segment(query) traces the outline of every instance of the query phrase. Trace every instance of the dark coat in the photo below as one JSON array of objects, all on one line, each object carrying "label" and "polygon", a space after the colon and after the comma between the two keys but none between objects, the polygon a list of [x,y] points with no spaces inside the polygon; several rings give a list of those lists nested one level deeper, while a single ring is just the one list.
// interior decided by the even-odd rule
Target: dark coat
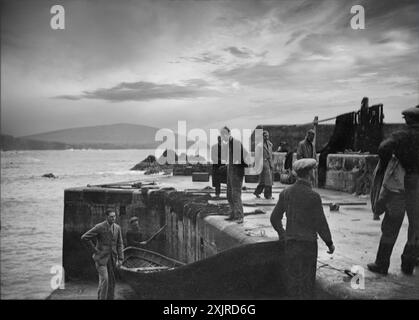
[{"label": "dark coat", "polygon": [[247,150],[245,149],[240,141],[235,139],[232,136],[229,141],[228,156],[228,165],[232,165],[242,168],[243,174],[244,176],[244,168],[249,166],[246,162],[248,160],[249,154]]},{"label": "dark coat", "polygon": [[273,170],[273,159],[272,150],[273,144],[269,141],[265,141],[267,142],[263,142],[263,146],[262,147],[262,143],[258,144],[257,147],[256,154],[263,154],[263,166],[262,171],[259,176],[259,183],[264,185],[267,186],[272,186],[273,182],[273,176],[272,178]]},{"label": "dark coat", "polygon": [[406,130],[394,132],[390,137],[382,142],[379,147],[378,152],[380,158],[384,163],[385,166],[391,158],[393,154],[398,158],[401,164],[405,170],[407,174],[419,174],[419,125],[414,126],[406,126]]},{"label": "dark coat", "polygon": [[137,230],[132,229],[130,228],[127,232],[126,234],[127,246],[135,246],[133,247],[139,246],[139,243],[143,241],[143,237],[141,233]]},{"label": "dark coat", "polygon": [[312,158],[317,159],[313,144],[306,139],[303,139],[305,140],[300,141],[297,148],[297,160],[305,158]]},{"label": "dark coat", "polygon": [[[297,180],[297,182],[280,193],[278,201],[273,211],[270,219],[273,226],[279,235],[285,235],[287,239],[306,241],[316,241],[318,233],[327,246],[332,245],[332,239],[329,227],[323,211],[322,202],[319,194],[312,190],[309,182],[301,180]],[[287,216],[286,231],[283,228],[282,221],[284,212]]]},{"label": "dark coat", "polygon": [[213,166],[212,169],[212,183],[213,187],[215,187],[222,183],[227,183],[227,172],[226,167],[227,157],[226,150],[228,148],[222,148],[222,145],[217,143],[211,147],[211,158]]}]

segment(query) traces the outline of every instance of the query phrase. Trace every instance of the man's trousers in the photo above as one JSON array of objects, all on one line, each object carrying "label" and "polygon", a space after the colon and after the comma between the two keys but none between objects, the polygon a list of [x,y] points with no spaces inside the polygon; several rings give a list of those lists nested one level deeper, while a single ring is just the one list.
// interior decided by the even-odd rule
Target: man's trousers
[{"label": "man's trousers", "polygon": [[111,256],[106,266],[96,264],[97,271],[99,276],[98,295],[99,300],[114,300],[115,280],[115,264]]},{"label": "man's trousers", "polygon": [[231,216],[238,219],[244,217],[242,201],[241,198],[243,178],[244,176],[244,167],[237,165],[227,165],[227,198],[230,206],[231,212]]}]

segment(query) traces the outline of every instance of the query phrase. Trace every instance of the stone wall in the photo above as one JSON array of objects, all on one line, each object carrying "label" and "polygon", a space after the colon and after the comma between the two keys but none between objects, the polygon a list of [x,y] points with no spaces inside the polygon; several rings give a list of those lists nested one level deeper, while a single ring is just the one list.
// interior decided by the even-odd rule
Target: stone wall
[{"label": "stone wall", "polygon": [[374,170],[378,162],[378,155],[346,154],[329,154],[327,160],[326,183],[325,188],[351,193],[364,194],[369,194]]},{"label": "stone wall", "polygon": [[[211,215],[224,213],[227,207],[211,205],[207,203],[209,195],[201,196],[186,194],[171,188],[161,189],[143,189],[123,190],[103,188],[88,187],[86,188],[75,188],[65,190],[64,228],[63,235],[63,265],[67,280],[78,279],[95,279],[97,275],[91,255],[87,247],[80,238],[82,234],[96,224],[105,220],[105,212],[107,208],[114,208],[117,213],[117,223],[121,226],[125,244],[126,240],[125,235],[128,228],[128,222],[131,217],[135,216],[139,217],[141,230],[147,239],[167,223],[165,230],[148,245],[147,249],[153,250],[187,263],[201,260],[227,249],[249,242],[249,238],[212,219]],[[252,244],[256,239],[252,237]]]},{"label": "stone wall", "polygon": [[[132,189],[128,190],[92,187],[86,187],[82,188],[74,188],[65,190],[64,197],[64,219],[63,242],[63,263],[65,274],[67,279],[82,279],[96,277],[96,272],[90,252],[85,244],[81,239],[82,235],[96,224],[101,222],[106,219],[105,215],[106,209],[115,209],[117,216],[117,223],[121,226],[123,233],[124,243],[126,243],[125,235],[128,228],[129,219],[134,216],[139,217],[141,222],[141,230],[146,238],[151,236],[165,222],[160,220],[162,216],[154,211],[149,211],[148,206],[146,194],[147,190]],[[153,244],[158,245],[159,241]]]},{"label": "stone wall", "polygon": [[[308,129],[313,128],[313,125],[309,124],[310,125],[258,125],[255,129],[261,129],[268,130],[270,134],[270,139],[273,144],[273,149],[277,150],[281,141],[285,141],[288,142],[291,151],[296,151],[297,146],[299,141],[303,140]],[[319,124],[317,128],[317,135],[316,146],[317,152],[320,152],[332,136],[335,125],[333,124]],[[383,136],[387,137],[394,131],[403,129],[406,126],[402,123],[384,123],[383,128]],[[399,120],[402,120],[401,115]]]}]

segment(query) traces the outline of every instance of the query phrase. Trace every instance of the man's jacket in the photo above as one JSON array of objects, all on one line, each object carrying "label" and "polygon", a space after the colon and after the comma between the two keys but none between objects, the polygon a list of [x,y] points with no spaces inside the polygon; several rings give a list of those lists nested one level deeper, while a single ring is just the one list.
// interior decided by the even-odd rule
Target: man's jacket
[{"label": "man's jacket", "polygon": [[106,220],[96,225],[91,229],[82,235],[81,239],[87,241],[95,252],[93,255],[93,259],[97,265],[106,265],[111,257],[115,263],[118,260],[123,260],[123,245],[122,232],[120,226],[115,223],[111,226]]},{"label": "man's jacket", "polygon": [[300,141],[297,148],[297,160],[305,158],[312,158],[317,159],[313,144],[306,139],[305,139],[301,141]]}]

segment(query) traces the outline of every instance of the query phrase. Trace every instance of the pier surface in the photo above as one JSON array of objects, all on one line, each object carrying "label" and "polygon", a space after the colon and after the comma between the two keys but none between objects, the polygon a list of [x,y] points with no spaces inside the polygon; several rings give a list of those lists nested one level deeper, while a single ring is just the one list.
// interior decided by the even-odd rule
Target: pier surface
[{"label": "pier surface", "polygon": [[[392,255],[390,268],[388,276],[383,276],[372,273],[367,269],[367,264],[374,261],[381,233],[381,221],[373,221],[369,197],[360,197],[337,191],[322,189],[316,189],[320,194],[324,203],[329,202],[367,202],[367,205],[340,206],[339,211],[330,211],[328,205],[324,206],[325,214],[328,220],[336,250],[333,255],[326,254],[327,248],[320,239],[317,272],[317,288],[320,300],[324,296],[337,299],[419,299],[419,268],[416,268],[413,276],[406,276],[400,272],[400,257],[407,237],[407,217],[404,221]],[[278,198],[279,191],[286,186],[276,182],[274,186],[274,201],[258,199],[249,191],[242,195],[245,213],[244,223],[240,225],[234,222],[225,221],[225,215],[208,215],[202,219],[221,235],[236,239],[236,244],[275,240],[277,236],[275,231],[270,224],[270,215]],[[96,282],[68,282],[66,289],[53,292],[49,298],[53,299],[96,299]],[[192,188],[199,189],[209,186],[209,182],[191,182],[191,177],[172,176],[168,177],[161,176],[155,179],[160,187],[174,187],[179,191]],[[351,270],[355,266],[359,266],[364,276],[364,286],[351,286],[351,279],[343,270]],[[117,283],[116,299],[134,299],[133,293],[127,284]],[[247,214],[257,209],[265,211],[261,214]],[[245,183],[247,187],[254,188],[257,184]],[[218,200],[221,204],[227,200]],[[218,203],[215,199],[210,203]],[[226,197],[224,192],[221,196]]]}]

